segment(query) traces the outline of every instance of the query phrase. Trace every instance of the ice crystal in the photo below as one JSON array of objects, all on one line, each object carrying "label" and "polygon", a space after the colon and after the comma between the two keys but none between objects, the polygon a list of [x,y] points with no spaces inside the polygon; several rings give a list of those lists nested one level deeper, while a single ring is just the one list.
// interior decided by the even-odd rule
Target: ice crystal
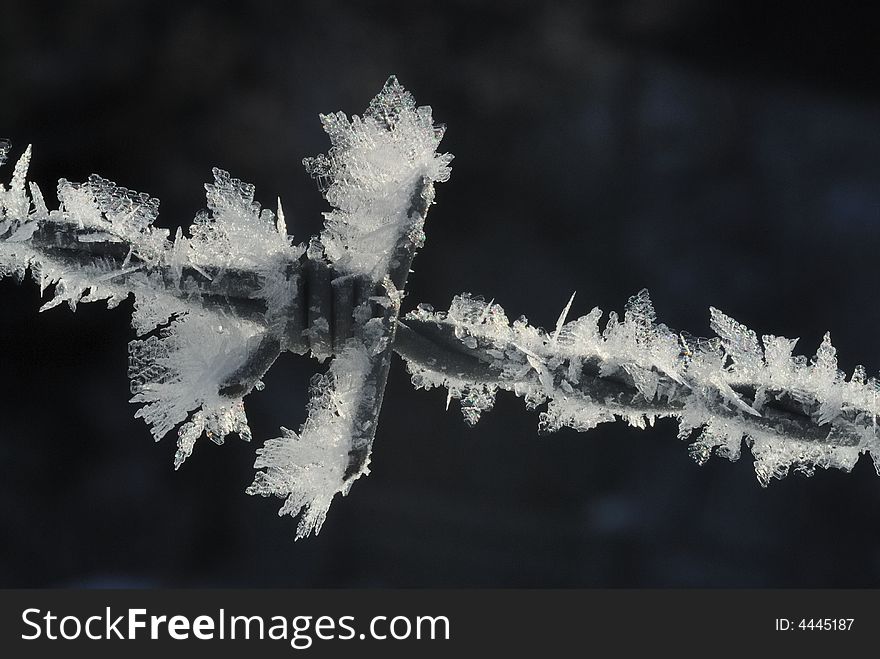
[{"label": "ice crystal", "polygon": [[63,214],[77,223],[79,229],[92,230],[79,238],[85,242],[111,242],[126,243],[137,258],[148,265],[157,265],[167,248],[168,230],[155,228],[153,224],[159,214],[159,201],[145,193],[139,193],[117,185],[93,173],[85,183],[72,183],[64,179],[60,180],[57,192]]},{"label": "ice crystal", "polygon": [[190,229],[193,260],[205,266],[217,266],[227,269],[260,269],[271,263],[274,256],[280,253],[288,255],[290,251],[290,241],[280,204],[278,215],[267,209],[261,209],[261,205],[254,200],[255,186],[232,177],[227,171],[213,168],[214,182],[205,185],[208,210],[197,215]]},{"label": "ice crystal", "polygon": [[446,128],[434,125],[430,106],[417,107],[411,94],[392,76],[371,103],[362,117],[355,115],[350,120],[341,112],[321,116],[321,122],[332,144],[328,153],[304,160],[305,168],[321,183],[326,199],[335,209],[324,214],[325,222],[320,238],[327,256],[340,271],[366,275],[380,281],[387,271],[403,233],[410,233],[419,243],[423,237],[421,224],[407,214],[413,194],[421,178],[433,182],[443,182],[449,179],[451,155],[435,153]]},{"label": "ice crystal", "polygon": [[242,322],[223,322],[210,314],[188,313],[157,334],[130,343],[131,402],[143,405],[135,414],[148,424],[157,440],[185,421],[192,412],[197,412],[179,431],[179,450],[174,460],[177,468],[191,452],[195,439],[204,433],[216,443],[222,443],[225,436],[235,431],[245,439],[251,438],[240,399],[230,399],[220,394],[220,384],[245,363],[260,337],[259,329]]},{"label": "ice crystal", "polygon": [[332,362],[327,373],[313,378],[306,419],[298,434],[282,427],[282,436],[268,441],[259,449],[255,467],[259,470],[247,493],[285,498],[278,515],[301,515],[297,530],[297,539],[319,532],[335,494],[346,494],[354,480],[345,478],[352,438],[358,429],[354,426],[366,392],[366,379],[370,364],[370,354],[354,339]]},{"label": "ice crystal", "polygon": [[[341,112],[320,117],[332,144],[328,154],[303,160],[307,170],[318,180],[333,210],[325,214],[324,230],[309,246],[306,257],[313,261],[327,260],[342,280],[353,274],[376,282],[381,292],[352,310],[357,331],[331,363],[327,374],[314,380],[306,420],[298,434],[284,428],[282,437],[266,442],[254,466],[260,470],[248,493],[279,496],[286,500],[278,514],[301,515],[297,533],[298,538],[320,530],[331,502],[337,493],[346,494],[356,478],[367,473],[373,433],[384,380],[374,369],[389,356],[392,326],[385,321],[395,318],[403,295],[389,277],[401,249],[413,250],[423,242],[423,215],[412,211],[416,195],[432,195],[432,183],[448,180],[451,155],[435,153],[444,131],[433,123],[430,107],[417,107],[413,98],[392,76],[362,116],[349,119]],[[311,339],[329,333],[329,318],[315,316],[305,334]],[[322,360],[327,355],[313,346],[313,355]],[[366,453],[358,462],[351,455],[362,452]],[[375,308],[382,317],[372,317]]]}]

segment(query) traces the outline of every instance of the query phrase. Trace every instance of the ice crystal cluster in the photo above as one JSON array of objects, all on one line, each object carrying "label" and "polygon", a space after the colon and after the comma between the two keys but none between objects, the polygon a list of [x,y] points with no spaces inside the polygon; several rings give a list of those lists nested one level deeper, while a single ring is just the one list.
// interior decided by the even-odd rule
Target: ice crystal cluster
[{"label": "ice crystal cluster", "polygon": [[445,129],[434,125],[430,106],[417,107],[413,97],[392,76],[361,117],[348,118],[341,112],[320,117],[332,146],[328,153],[304,160],[305,169],[318,179],[332,210],[326,213],[323,232],[308,248],[314,259],[320,252],[340,278],[359,277],[381,284],[383,294],[363,302],[351,311],[359,329],[335,357],[326,376],[314,379],[308,417],[299,434],[283,429],[283,436],[265,443],[254,466],[261,469],[248,493],[285,497],[280,514],[301,515],[297,533],[299,538],[320,530],[334,495],[347,493],[355,479],[369,472],[369,453],[353,474],[347,474],[353,450],[362,442],[371,443],[377,419],[365,417],[361,410],[372,410],[381,400],[384,379],[378,383],[373,368],[381,352],[390,357],[389,333],[378,318],[371,318],[371,303],[398,311],[401,295],[389,277],[402,243],[421,246],[424,216],[412,213],[413,195],[424,194],[432,198],[432,183],[449,180],[451,155],[435,153]]},{"label": "ice crystal cluster", "polygon": [[298,434],[283,427],[281,437],[267,441],[258,452],[255,467],[261,470],[248,490],[249,494],[274,495],[284,497],[285,501],[278,514],[295,516],[302,512],[297,530],[298,538],[320,530],[334,496],[338,493],[346,494],[355,478],[344,478],[349,462],[350,439],[357,430],[351,426],[358,419],[357,411],[363,401],[370,364],[369,353],[353,340],[334,360],[327,374],[315,377],[312,383],[312,395],[308,407],[307,419]]},{"label": "ice crystal cluster", "polygon": [[[431,195],[431,183],[448,180],[451,155],[435,153],[444,131],[433,123],[430,107],[417,107],[412,96],[392,76],[361,118],[337,113],[320,117],[332,144],[329,153],[303,161],[310,173],[317,178],[333,210],[327,213],[323,232],[307,246],[294,244],[288,234],[279,200],[276,214],[256,203],[254,186],[214,168],[214,181],[206,185],[207,209],[196,216],[187,236],[154,226],[160,202],[95,175],[83,183],[58,182],[59,209],[49,211],[38,186],[25,180],[32,150],[28,148],[16,163],[9,186],[0,186],[0,275],[22,279],[28,270],[43,290],[54,285],[52,299],[41,308],[106,299],[111,308],[133,294],[135,339],[128,347],[132,400],[157,440],[176,429],[178,448],[173,462],[177,468],[188,458],[201,435],[221,444],[228,434],[251,439],[242,397],[261,384],[259,376],[275,358],[268,346],[294,350],[303,337],[284,334],[298,301],[305,263],[311,259],[340,278],[360,276],[385,285],[385,295],[368,299],[352,311],[359,330],[349,337],[325,374],[314,379],[307,418],[299,433],[285,429],[258,451],[256,479],[248,492],[285,498],[281,514],[301,515],[298,537],[319,530],[334,495],[346,492],[355,478],[368,471],[368,454],[354,474],[348,472],[353,438],[375,428],[375,421],[360,419],[356,413],[378,395],[371,368],[377,354],[390,349],[388,332],[372,314],[373,305],[397,308],[401,295],[387,279],[403,238],[420,246],[423,216],[408,213],[414,194]],[[309,326],[298,331],[304,335],[328,327],[329,319],[315,316],[309,308]],[[246,315],[227,303],[232,297],[257,310]],[[5,162],[12,145],[0,141],[0,165]],[[251,365],[264,360],[256,375]]]},{"label": "ice crystal cluster", "polygon": [[328,153],[304,160],[305,168],[318,180],[333,210],[324,214],[325,221],[320,241],[328,257],[340,272],[363,274],[379,281],[387,274],[401,228],[418,234],[416,243],[423,243],[423,225],[408,226],[408,212],[412,194],[421,177],[437,183],[448,181],[452,154],[437,154],[436,150],[445,132],[445,126],[434,126],[430,106],[416,107],[413,97],[398,84],[392,82],[371,102],[363,117],[354,116],[349,120],[343,112],[319,116],[332,145]]},{"label": "ice crystal cluster", "polygon": [[[796,469],[809,475],[817,468],[851,469],[862,453],[870,453],[880,472],[880,448],[876,434],[878,383],[859,366],[848,380],[838,368],[835,351],[827,334],[813,359],[793,355],[796,340],[757,334],[714,308],[710,313],[714,339],[699,339],[658,324],[647,290],[630,298],[622,317],[610,312],[602,328],[599,308],[567,323],[574,295],[550,332],[531,326],[524,317],[511,323],[501,306],[467,294],[456,297],[446,313],[423,305],[400,319],[400,308],[412,257],[424,241],[424,216],[433,200],[434,184],[448,180],[452,155],[437,152],[444,130],[392,76],[362,116],[320,115],[331,145],[328,153],[303,160],[330,205],[320,234],[298,245],[290,238],[279,199],[275,213],[256,202],[254,187],[217,168],[206,188],[207,203],[185,234],[156,227],[159,201],[96,175],[81,183],[58,181],[58,209],[50,210],[38,185],[26,182],[31,147],[18,158],[8,185],[0,184],[0,276],[22,280],[27,272],[52,296],[41,309],[106,299],[110,308],[132,296],[134,339],[128,349],[132,399],[156,439],[177,431],[176,468],[182,465],[203,435],[219,444],[230,434],[251,439],[243,401],[282,351],[307,352],[321,361],[333,357],[326,372],[313,378],[306,419],[297,433],[286,428],[257,451],[256,476],[247,493],[283,498],[280,514],[299,515],[298,538],[320,530],[332,501],[367,472],[392,351],[403,356],[417,388],[445,387],[471,425],[493,405],[498,390],[512,391],[533,408],[540,406],[539,429],[548,432],[567,427],[583,432],[619,418],[641,429],[663,416],[678,419],[681,439],[696,435],[689,452],[701,464],[714,453],[736,461],[744,441],[754,456],[757,475],[763,485]],[[6,162],[12,145],[0,139],[0,166]]]},{"label": "ice crystal cluster", "polygon": [[[189,239],[178,233],[172,242],[168,230],[154,227],[160,202],[146,194],[134,192],[93,174],[85,183],[58,182],[59,209],[48,212],[41,190],[33,183],[24,187],[31,151],[29,146],[17,163],[9,187],[4,189],[0,227],[0,274],[22,278],[28,268],[42,290],[54,284],[53,296],[41,310],[66,302],[74,311],[78,303],[106,300],[109,308],[134,295],[133,327],[138,338],[129,345],[132,402],[143,405],[135,415],[146,420],[157,440],[179,425],[176,468],[191,454],[196,439],[203,434],[219,444],[232,432],[247,440],[250,436],[241,397],[227,398],[219,394],[220,383],[244,364],[263,330],[259,325],[200,305],[200,284],[195,280],[221,278],[229,269],[244,263],[262,274],[256,297],[275,292],[278,255],[293,259],[302,249],[291,245],[282,225],[276,225],[271,211],[262,211],[253,200],[253,188],[215,169],[215,183],[206,185],[209,211],[197,216]],[[85,262],[71,256],[65,242],[95,249],[96,257]],[[111,258],[115,247],[122,258]]]},{"label": "ice crystal cluster", "polygon": [[644,290],[629,299],[622,320],[614,311],[600,330],[601,309],[596,308],[576,320],[565,323],[572,301],[566,306],[553,333],[531,326],[524,317],[511,323],[500,306],[466,294],[456,297],[446,313],[423,306],[407,315],[403,322],[439,327],[483,365],[475,377],[437,368],[426,361],[408,360],[413,383],[418,388],[446,387],[449,398],[459,399],[465,420],[472,425],[492,404],[499,388],[522,396],[530,408],[547,403],[538,423],[543,432],[568,427],[582,432],[618,418],[642,429],[660,417],[677,417],[682,440],[697,434],[689,452],[701,465],[713,453],[737,461],[744,440],[754,454],[756,475],[763,486],[786,475],[791,468],[811,475],[817,467],[851,470],[862,453],[870,453],[880,473],[880,450],[876,430],[878,382],[858,366],[848,381],[837,366],[836,353],[827,333],[813,359],[791,355],[797,340],[767,335],[759,340],[754,332],[716,309],[711,309],[711,327],[718,337],[713,340],[695,339],[658,324],[648,293]]}]

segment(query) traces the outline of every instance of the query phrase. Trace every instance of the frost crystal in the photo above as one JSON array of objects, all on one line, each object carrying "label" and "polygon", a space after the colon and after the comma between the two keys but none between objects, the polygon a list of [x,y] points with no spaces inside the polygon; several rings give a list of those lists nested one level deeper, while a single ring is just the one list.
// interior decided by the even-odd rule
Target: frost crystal
[{"label": "frost crystal", "polygon": [[281,211],[277,216],[269,209],[262,209],[259,203],[254,201],[255,189],[253,185],[231,177],[227,171],[213,168],[214,182],[206,185],[208,211],[197,215],[190,230],[193,261],[205,266],[220,266],[226,269],[265,268],[277,254],[290,254],[290,241]]},{"label": "frost crystal", "polygon": [[80,238],[86,242],[114,242],[128,245],[133,255],[146,264],[157,265],[166,248],[168,233],[167,229],[157,229],[152,226],[159,213],[159,200],[144,193],[140,193],[118,186],[113,182],[92,174],[86,183],[72,183],[62,178],[57,191],[62,210],[68,218],[77,221],[79,229],[91,229],[88,235]]},{"label": "frost crystal", "polygon": [[302,512],[297,530],[297,539],[319,532],[333,498],[338,493],[346,495],[354,479],[345,479],[352,439],[358,430],[354,426],[358,409],[367,393],[365,386],[370,364],[369,355],[356,341],[352,341],[333,361],[327,374],[313,378],[306,420],[298,434],[282,427],[282,437],[269,440],[259,449],[255,467],[261,469],[247,492],[264,496],[274,495],[286,499],[278,514],[295,516]]},{"label": "frost crystal", "polygon": [[219,393],[220,385],[245,363],[259,338],[258,329],[241,322],[219,323],[218,319],[208,314],[188,313],[157,334],[131,343],[129,347],[132,402],[144,405],[135,414],[151,426],[154,437],[158,440],[187,419],[190,413],[197,410],[193,418],[180,428],[175,467],[179,467],[192,451],[195,440],[203,434],[220,445],[227,434],[235,432],[245,439],[250,439],[250,433],[240,398],[231,400]]},{"label": "frost crystal", "polygon": [[430,106],[417,107],[413,98],[392,75],[361,118],[355,115],[349,120],[343,112],[320,116],[332,146],[328,153],[304,160],[305,167],[319,182],[326,198],[335,210],[324,214],[325,224],[320,238],[329,259],[342,272],[366,275],[380,281],[389,268],[402,233],[410,232],[419,244],[423,241],[422,224],[407,215],[414,189],[422,177],[432,182],[445,182],[449,179],[452,155],[435,153],[446,128],[434,125]]}]

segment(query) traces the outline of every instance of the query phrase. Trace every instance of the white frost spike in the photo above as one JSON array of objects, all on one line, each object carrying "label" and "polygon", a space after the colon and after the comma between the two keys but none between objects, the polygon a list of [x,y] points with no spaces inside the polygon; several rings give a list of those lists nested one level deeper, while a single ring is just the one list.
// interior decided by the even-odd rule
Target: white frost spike
[{"label": "white frost spike", "polygon": [[355,430],[353,426],[358,407],[363,401],[366,378],[370,368],[369,351],[353,340],[333,361],[327,374],[313,379],[307,419],[298,434],[282,427],[282,437],[267,441],[258,451],[255,468],[260,469],[247,493],[265,496],[277,496],[286,499],[278,514],[295,516],[302,513],[297,530],[297,539],[319,532],[335,494],[346,494],[354,478],[344,480]]},{"label": "white frost spike", "polygon": [[159,200],[145,193],[141,193],[119,186],[114,182],[93,174],[88,178],[88,184],[83,184],[94,197],[97,205],[106,220],[113,228],[117,234],[122,236],[129,235],[133,238],[138,238],[137,234],[148,232],[159,213]]},{"label": "white frost spike", "polygon": [[587,354],[593,353],[597,351],[602,340],[599,330],[598,324],[602,314],[602,310],[595,306],[589,313],[565,325],[560,332],[557,342],[563,345],[578,349]]},{"label": "white frost spike", "polygon": [[378,95],[373,99],[363,117],[354,116],[349,120],[343,112],[320,116],[332,145],[330,152],[303,161],[306,168],[319,182],[325,197],[335,210],[324,214],[325,225],[320,237],[327,256],[337,269],[347,274],[364,274],[379,280],[387,272],[395,247],[405,232],[419,242],[423,237],[420,219],[407,216],[413,195],[422,178],[432,182],[443,182],[449,179],[451,155],[435,153],[445,129],[434,125],[430,106],[417,107],[413,98],[392,75]]},{"label": "white frost spike", "polygon": [[278,234],[286,238],[287,234],[287,226],[282,206],[281,198],[279,196],[277,199],[276,224],[276,230]]},{"label": "white frost spike", "polygon": [[35,182],[30,182],[29,187],[31,194],[34,210],[33,214],[35,220],[46,220],[49,216],[49,211],[47,207],[41,190]]},{"label": "white frost spike", "polygon": [[629,299],[624,314],[624,324],[632,328],[636,343],[642,345],[649,344],[653,337],[656,314],[647,289],[643,289]]},{"label": "white frost spike", "polygon": [[[28,144],[12,171],[12,179],[9,183],[9,193],[18,199],[27,200],[25,189],[25,183],[27,179],[27,171],[31,163],[31,145]],[[27,212],[27,205],[23,208],[18,209],[19,214],[13,216],[23,220]]]},{"label": "white frost spike", "polygon": [[844,374],[839,370],[836,355],[836,350],[831,343],[830,333],[826,333],[813,361],[812,378],[817,397],[820,401],[819,418],[820,424],[826,424],[831,422],[840,414],[843,403],[844,389],[841,385],[844,379]]},{"label": "white frost spike", "polygon": [[833,382],[839,378],[839,372],[837,366],[836,350],[833,346],[831,342],[830,332],[826,332],[814,358],[814,372],[816,375],[829,383]]},{"label": "white frost spike", "polygon": [[602,336],[604,340],[599,347],[599,355],[602,359],[600,371],[603,376],[610,375],[621,369],[630,375],[639,391],[649,401],[656,396],[660,375],[665,375],[680,384],[684,384],[680,372],[678,338],[663,325],[655,325],[656,315],[647,290],[643,289],[628,300],[622,323],[615,312],[610,313]]},{"label": "white frost spike", "polygon": [[[31,157],[31,149],[30,144],[15,165],[8,188],[0,183],[0,236],[12,229],[13,231],[27,225],[30,202],[27,194],[26,177]],[[7,140],[0,143],[2,151],[0,162],[5,161],[6,155],[11,148]]]},{"label": "white frost spike", "polygon": [[75,183],[62,178],[58,181],[57,192],[61,211],[78,224],[80,228],[92,227],[104,228],[105,223],[102,218],[94,196],[89,188],[88,184]]},{"label": "white frost spike", "polygon": [[562,329],[571,307],[576,294],[575,290],[572,294],[568,302],[561,313],[557,321],[555,331],[553,335],[553,341],[555,344],[558,340]]},{"label": "white frost spike", "polygon": [[722,344],[734,363],[738,374],[749,375],[762,370],[764,363],[764,356],[755,333],[744,325],[736,321],[714,307],[710,307],[710,328],[722,339]]},{"label": "white frost spike", "polygon": [[238,269],[254,271],[259,276],[262,286],[253,296],[263,298],[269,306],[268,317],[277,313],[294,292],[292,280],[284,276],[285,265],[299,257],[304,251],[303,246],[292,246],[278,199],[279,217],[267,209],[263,209],[255,199],[255,187],[231,176],[227,171],[213,168],[214,182],[205,185],[208,210],[197,215],[190,229],[192,239],[188,241],[188,264],[204,272],[209,266],[221,269]]}]

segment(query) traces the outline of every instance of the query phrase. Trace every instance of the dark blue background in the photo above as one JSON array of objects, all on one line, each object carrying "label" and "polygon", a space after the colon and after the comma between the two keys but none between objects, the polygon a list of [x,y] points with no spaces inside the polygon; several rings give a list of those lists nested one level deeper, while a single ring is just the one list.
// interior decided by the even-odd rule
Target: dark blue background
[{"label": "dark blue background", "polygon": [[[206,3],[4,3],[0,32],[0,132],[20,148],[34,143],[32,175],[51,199],[56,179],[84,180],[92,171],[162,199],[161,226],[187,225],[204,203],[202,184],[215,164],[257,185],[257,197],[269,206],[281,195],[291,231],[301,240],[318,230],[325,205],[300,160],[327,149],[317,112],[360,112],[392,72],[449,127],[442,147],[455,154],[452,180],[440,187],[409,287],[409,305],[423,300],[443,309],[462,290],[494,297],[511,315],[550,327],[575,288],[574,313],[622,308],[627,297],[647,285],[663,323],[707,335],[709,304],[763,332],[802,337],[798,350],[811,355],[825,330],[831,330],[842,368],[879,369],[876,253],[880,247],[880,113],[875,22],[854,13],[740,3],[736,12],[696,0],[666,2],[350,4],[329,0],[305,5],[256,3],[230,10]],[[39,314],[36,285],[0,282],[0,586],[880,586],[880,480],[865,457],[850,476],[836,471],[757,486],[749,457],[696,467],[669,421],[648,432],[615,425],[538,437],[536,414],[504,394],[474,430],[465,427],[456,409],[444,412],[444,392],[415,392],[400,362],[392,369],[369,476],[333,504],[321,536],[293,544],[294,522],[273,515],[281,503],[246,496],[255,447],[232,439],[221,449],[203,440],[181,472],[172,471],[173,437],[155,446],[127,400],[126,355],[130,302],[110,313],[97,304]],[[320,367],[304,357],[281,358],[247,406],[257,443],[303,421],[308,377]]]}]

